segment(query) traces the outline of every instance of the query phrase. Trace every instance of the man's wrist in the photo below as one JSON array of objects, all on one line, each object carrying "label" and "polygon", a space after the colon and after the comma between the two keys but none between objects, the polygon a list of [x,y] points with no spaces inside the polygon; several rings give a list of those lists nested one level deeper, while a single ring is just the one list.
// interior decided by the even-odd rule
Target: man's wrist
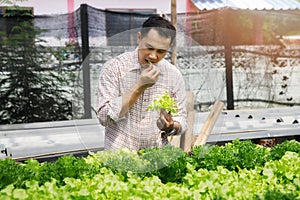
[{"label": "man's wrist", "polygon": [[168,131],[168,136],[171,136],[176,135],[177,131],[174,127],[169,133]]},{"label": "man's wrist", "polygon": [[173,129],[171,129],[168,133],[169,136],[175,135],[179,132],[180,128],[180,123],[176,121],[174,121]]}]

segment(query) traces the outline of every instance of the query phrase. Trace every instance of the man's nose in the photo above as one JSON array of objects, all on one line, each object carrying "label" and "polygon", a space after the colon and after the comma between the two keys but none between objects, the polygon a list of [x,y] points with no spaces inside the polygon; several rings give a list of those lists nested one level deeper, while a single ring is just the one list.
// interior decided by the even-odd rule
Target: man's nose
[{"label": "man's nose", "polygon": [[150,59],[154,60],[157,59],[157,55],[155,51],[151,51],[151,53],[149,55]]}]

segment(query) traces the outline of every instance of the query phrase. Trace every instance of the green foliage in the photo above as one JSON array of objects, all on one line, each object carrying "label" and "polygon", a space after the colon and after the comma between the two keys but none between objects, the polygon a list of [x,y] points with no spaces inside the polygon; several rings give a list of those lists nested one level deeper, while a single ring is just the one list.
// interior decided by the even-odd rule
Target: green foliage
[{"label": "green foliage", "polygon": [[43,41],[38,36],[43,31],[36,27],[32,23],[32,19],[16,17],[9,17],[4,20],[11,27],[5,31],[0,31],[0,89],[0,124],[10,124],[49,121],[67,120],[72,118],[72,101],[66,97],[71,96],[71,91],[65,89],[65,87],[70,85],[71,79],[73,72],[63,68],[58,68],[50,69],[44,66],[48,61],[48,57],[41,53],[47,51],[46,47],[42,45]]},{"label": "green foliage", "polygon": [[180,183],[182,178],[186,174],[187,170],[186,166],[187,160],[186,158],[187,154],[179,148],[174,147],[167,145],[169,146],[164,146],[161,148],[146,149],[141,151],[142,152],[141,157],[142,160],[145,160],[151,164],[148,167],[148,172],[150,168],[151,170],[151,174],[159,177],[163,183],[171,182],[175,182]]},{"label": "green foliage", "polygon": [[[209,170],[202,168],[196,171],[192,165],[188,165],[188,173],[183,179],[183,184],[191,190],[191,191],[199,194],[199,199],[243,199],[268,199],[270,190],[280,192],[281,196],[292,196],[297,197],[294,199],[299,199],[300,195],[299,190],[300,179],[299,169],[300,159],[299,155],[293,152],[288,152],[278,161],[267,161],[264,166],[249,170],[247,169],[241,169],[237,171],[228,170],[222,166],[218,166],[215,170]],[[282,176],[282,174],[288,174],[289,180]],[[290,165],[296,168],[290,171]]]},{"label": "green foliage", "polygon": [[99,173],[99,166],[91,166],[86,163],[83,159],[74,157],[73,155],[68,155],[70,156],[64,156],[59,158],[57,161],[53,162],[46,162],[44,163],[34,171],[36,176],[35,175],[35,180],[36,180],[40,183],[38,184],[43,184],[52,179],[55,179],[59,185],[64,185],[64,180],[66,177],[73,178],[81,178],[85,176],[89,176],[92,174],[93,177],[96,173]]},{"label": "green foliage", "polygon": [[68,177],[71,178],[75,178],[92,177],[99,173],[102,166],[100,164],[96,165],[89,165],[85,160],[81,158],[77,158],[72,155],[67,155],[61,157],[54,162],[45,162],[41,163],[36,160],[32,159],[25,161],[25,163],[17,163],[13,160],[9,158],[0,161],[0,167],[1,171],[0,176],[1,180],[0,185],[0,190],[11,184],[18,188],[25,188],[25,181],[36,181],[40,186],[48,182],[55,178],[57,185],[64,185],[64,179]]},{"label": "green foliage", "polygon": [[13,184],[18,188],[23,188],[25,183],[24,181],[26,180],[30,180],[32,179],[34,175],[30,173],[31,172],[24,167],[24,166],[17,163],[13,160],[9,158],[5,158],[7,159],[0,160],[0,190],[4,189],[7,185]]},{"label": "green foliage", "polygon": [[295,194],[291,193],[288,193],[282,192],[279,190],[267,190],[263,199],[266,200],[293,200],[297,199]]},{"label": "green foliage", "polygon": [[152,111],[157,110],[164,109],[172,114],[177,114],[178,112],[178,106],[176,102],[170,96],[168,92],[166,91],[165,91],[164,95],[159,96],[158,98],[154,100],[151,104],[149,104],[146,110],[148,111],[148,110]]},{"label": "green foliage", "polygon": [[[217,146],[211,147],[207,145],[202,148],[196,147],[191,156],[180,149],[170,146],[166,146],[160,149],[155,148],[142,150],[138,152],[125,149],[113,151],[103,151],[91,154],[85,158],[76,158],[72,156],[64,156],[52,163],[45,162],[41,163],[31,159],[22,164],[17,163],[11,159],[0,160],[0,199],[104,199],[188,199],[196,199],[205,200],[209,199],[220,200],[230,199],[241,200],[247,199],[252,200],[283,200],[300,199],[300,155],[296,152],[286,151],[280,159],[271,160],[270,149],[256,144],[257,148],[267,149],[264,158],[268,159],[263,164],[259,163],[255,157],[251,157],[256,166],[246,165],[252,169],[242,168],[243,164],[232,158],[228,159],[236,163],[236,168],[218,164],[213,168],[211,162],[208,166],[212,169],[200,168],[194,159],[197,152],[200,157],[204,157],[211,152],[213,148],[228,148],[224,153],[232,154],[233,151],[237,157],[249,161],[247,156],[243,155],[247,149],[249,154],[254,154],[261,151],[254,148],[255,144],[245,141],[236,140],[224,146]],[[286,141],[284,145],[290,145],[297,151],[299,143],[295,141]],[[219,157],[220,154],[213,154]]]},{"label": "green foliage", "polygon": [[121,149],[117,151],[110,150],[102,151],[100,151],[96,153],[92,153],[86,158],[86,162],[92,165],[94,165],[98,166],[99,164],[110,169],[115,173],[118,173],[124,180],[127,179],[127,172],[130,171],[134,174],[138,174],[142,177],[144,177],[148,167],[149,163],[142,161],[136,151],[131,151],[128,149]]},{"label": "green foliage", "polygon": [[254,144],[253,142],[249,140],[241,141],[237,139],[223,146],[208,146],[210,145],[202,146],[197,146],[192,149],[191,162],[195,165],[196,169],[205,168],[211,170],[216,170],[217,166],[222,166],[230,170],[237,170],[240,168],[252,169],[257,166],[263,166],[265,162],[269,160],[269,149],[265,147],[258,145]]},{"label": "green foliage", "polygon": [[126,181],[128,178],[128,171],[143,178],[155,175],[158,176],[163,183],[172,182],[181,182],[181,178],[185,175],[186,171],[186,153],[179,148],[176,148],[172,146],[165,146],[160,149],[158,148],[154,148],[144,149],[138,152],[125,149],[121,149],[118,151],[105,151],[97,152],[97,154],[91,154],[92,160],[90,156],[87,158],[88,162],[93,163],[93,160],[96,159],[96,165],[100,164],[110,169],[115,173],[120,174]]},{"label": "green foliage", "polygon": [[299,154],[300,154],[300,147],[299,142],[298,142],[295,140],[285,140],[283,143],[276,145],[272,148],[271,149],[271,156],[272,160],[278,160],[284,155],[286,151],[290,151],[295,152]]},{"label": "green foliage", "polygon": [[32,13],[31,13],[29,8],[27,7],[21,7],[16,3],[21,2],[19,3],[27,1],[29,0],[17,0],[13,1],[9,0],[1,0],[0,3],[1,4],[6,4],[11,6],[5,6],[6,11],[3,17],[17,17],[15,16],[22,17],[33,17]]}]

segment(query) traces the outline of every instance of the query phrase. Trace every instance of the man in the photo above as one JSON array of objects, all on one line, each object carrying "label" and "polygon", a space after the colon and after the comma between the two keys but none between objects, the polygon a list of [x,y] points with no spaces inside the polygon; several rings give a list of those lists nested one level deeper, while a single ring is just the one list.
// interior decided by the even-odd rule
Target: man
[{"label": "man", "polygon": [[[179,70],[173,65],[164,59],[173,42],[176,38],[176,29],[169,21],[159,16],[151,16],[143,24],[142,30],[137,35],[138,46],[135,51],[124,53],[106,62],[101,70],[99,78],[98,95],[98,117],[100,122],[105,128],[105,149],[111,149],[128,148],[132,150],[137,150],[159,146],[162,142],[161,131],[168,134],[182,134],[186,129],[186,94],[184,80]],[[166,90],[179,106],[179,113],[173,116],[164,110],[160,112],[150,111],[146,111],[147,106],[160,95],[163,95]]]}]

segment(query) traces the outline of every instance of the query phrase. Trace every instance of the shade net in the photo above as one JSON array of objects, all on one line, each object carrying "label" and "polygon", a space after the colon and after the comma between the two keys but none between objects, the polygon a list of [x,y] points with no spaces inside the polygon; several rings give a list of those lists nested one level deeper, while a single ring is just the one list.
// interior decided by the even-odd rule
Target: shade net
[{"label": "shade net", "polygon": [[[284,106],[300,105],[300,95],[298,91],[300,84],[300,52],[299,48],[300,42],[300,12],[296,10],[242,10],[220,9],[216,10],[177,14],[177,28],[178,32],[176,54],[176,65],[182,73],[186,82],[186,90],[193,92],[195,97],[194,108],[198,111],[209,111],[216,100],[227,101],[226,69],[228,65],[228,58],[232,69],[233,91],[235,109],[252,108],[260,108]],[[102,66],[109,59],[126,51],[135,49],[137,42],[137,33],[143,23],[151,14],[129,13],[107,11],[87,6],[87,24],[83,24],[83,16],[82,7],[70,14],[39,16],[35,16],[31,21],[35,26],[45,31],[36,36],[44,40],[42,44],[48,48],[37,49],[41,55],[48,57],[42,65],[43,69],[67,68],[74,73],[64,87],[73,92],[65,96],[72,101],[74,118],[81,118],[85,115],[84,104],[91,102],[92,117],[96,117],[93,111],[97,109],[97,80]],[[8,34],[12,26],[17,21],[0,17],[0,26],[2,31]],[[83,56],[84,40],[88,34],[88,56]],[[87,63],[89,76],[84,78],[83,68]],[[229,50],[231,57],[225,57],[225,50]],[[165,58],[171,61],[172,50]],[[165,17],[172,18],[168,13]],[[3,64],[1,70],[6,70]],[[86,102],[87,98],[91,100]]]}]

